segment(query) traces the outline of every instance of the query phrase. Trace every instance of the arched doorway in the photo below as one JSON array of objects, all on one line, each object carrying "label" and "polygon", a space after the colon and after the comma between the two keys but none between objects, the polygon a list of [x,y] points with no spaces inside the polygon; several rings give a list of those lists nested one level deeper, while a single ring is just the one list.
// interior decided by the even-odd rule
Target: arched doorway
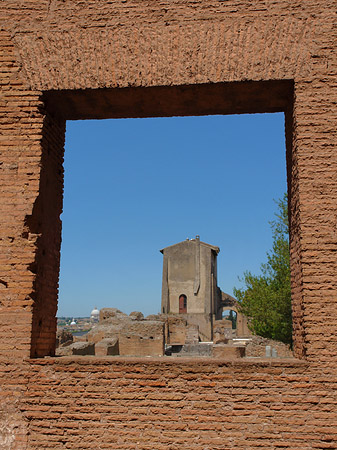
[{"label": "arched doorway", "polygon": [[237,318],[238,314],[236,310],[236,309],[229,308],[227,309],[223,309],[222,314],[222,319],[226,319],[232,322],[232,329],[237,329]]}]

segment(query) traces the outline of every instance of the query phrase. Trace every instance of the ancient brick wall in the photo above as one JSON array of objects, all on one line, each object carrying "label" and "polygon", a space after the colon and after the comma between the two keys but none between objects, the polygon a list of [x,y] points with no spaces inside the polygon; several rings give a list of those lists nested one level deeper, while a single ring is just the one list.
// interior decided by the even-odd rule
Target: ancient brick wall
[{"label": "ancient brick wall", "polygon": [[335,449],[337,440],[336,415],[334,408],[337,400],[335,371],[311,366],[302,361],[244,362],[221,362],[213,360],[185,360],[178,363],[174,361],[130,359],[126,361],[92,359],[81,357],[76,361],[65,358],[36,360],[21,369],[21,376],[28,376],[28,381],[20,403],[20,408],[29,426],[28,449],[35,449],[125,449],[193,449],[197,450],[254,449],[265,450],[287,448],[292,450]]},{"label": "ancient brick wall", "polygon": [[[103,448],[189,448],[336,448],[336,419],[334,413],[336,398],[337,321],[335,315],[337,277],[336,264],[336,102],[336,48],[335,0],[240,0],[154,1],[4,0],[0,5],[0,218],[0,378],[1,382],[0,443],[4,449],[67,448]],[[301,362],[233,365],[225,362],[194,364],[181,361],[174,364],[154,362],[94,362],[87,364],[50,359],[30,360],[30,356],[53,355],[57,293],[62,201],[62,167],[65,121],[72,118],[134,117],[284,111],[286,115],[288,190],[290,201],[290,236],[295,354]],[[169,419],[164,423],[164,411]]]}]

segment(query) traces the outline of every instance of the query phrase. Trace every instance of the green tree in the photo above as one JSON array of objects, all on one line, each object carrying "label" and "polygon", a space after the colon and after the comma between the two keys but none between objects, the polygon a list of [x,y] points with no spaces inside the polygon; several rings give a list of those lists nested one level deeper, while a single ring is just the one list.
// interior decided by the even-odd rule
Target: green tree
[{"label": "green tree", "polygon": [[234,288],[234,293],[239,303],[240,311],[248,317],[248,321],[249,327],[254,334],[292,344],[291,292],[290,283],[289,242],[288,211],[287,195],[285,194],[283,198],[277,202],[278,206],[278,211],[275,220],[270,222],[273,233],[273,243],[272,250],[267,253],[267,263],[261,265],[261,275],[252,275],[249,271],[245,272],[243,278],[239,280],[244,282],[245,288],[240,289]]}]

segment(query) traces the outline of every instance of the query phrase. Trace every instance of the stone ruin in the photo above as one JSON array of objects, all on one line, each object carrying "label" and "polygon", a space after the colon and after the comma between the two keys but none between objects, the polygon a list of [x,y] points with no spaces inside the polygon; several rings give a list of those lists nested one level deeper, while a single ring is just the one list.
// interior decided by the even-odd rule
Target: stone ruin
[{"label": "stone ruin", "polygon": [[[184,317],[177,314],[166,314],[150,315],[145,318],[141,312],[133,312],[128,315],[115,308],[104,308],[100,310],[99,320],[86,335],[74,336],[68,331],[60,330],[57,336],[57,347],[56,354],[60,356],[83,355],[93,355],[101,357],[110,356],[132,356],[136,357],[187,356],[195,357],[200,356],[234,358],[245,356],[246,343],[251,343],[251,339],[241,340],[236,339],[236,331],[232,329],[232,324],[230,320],[226,319],[216,321],[213,330],[213,341],[206,342],[202,340],[198,325],[192,324]],[[259,340],[257,349],[263,350],[263,346]],[[250,354],[258,351],[250,345]]]},{"label": "stone ruin", "polygon": [[[95,308],[91,314],[92,329],[85,335],[72,339],[64,333],[59,336],[57,355],[134,356],[142,357],[159,356],[205,356],[223,358],[239,358],[245,356],[247,343],[249,346],[249,355],[254,356],[264,356],[263,340],[251,339],[251,333],[248,328],[247,318],[240,313],[236,299],[221,291],[217,283],[217,255],[221,249],[201,241],[198,235],[195,239],[188,239],[161,250],[163,257],[163,273],[161,313],[157,315],[151,315],[145,318],[141,312],[134,311],[128,315],[115,308],[104,308],[99,311]],[[236,329],[232,329],[232,322],[222,315],[225,309],[236,312]],[[279,346],[276,342],[273,346],[275,355]],[[284,350],[283,354],[291,353],[290,349]]]},{"label": "stone ruin", "polygon": [[107,356],[111,355],[130,356],[164,356],[164,321],[158,319],[153,321],[151,316],[145,319],[141,312],[133,312],[128,315],[115,308],[104,308],[100,310],[99,320],[86,335],[75,337],[73,343],[69,340],[58,347],[57,352],[58,355],[86,355]]}]

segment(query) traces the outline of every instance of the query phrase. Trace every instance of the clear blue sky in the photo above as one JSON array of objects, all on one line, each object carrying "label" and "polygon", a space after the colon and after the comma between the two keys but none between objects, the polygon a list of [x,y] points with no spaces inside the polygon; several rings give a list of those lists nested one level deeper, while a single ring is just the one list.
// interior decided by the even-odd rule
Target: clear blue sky
[{"label": "clear blue sky", "polygon": [[58,316],[88,316],[93,307],[116,307],[127,313],[138,309],[146,315],[160,312],[161,292],[162,256],[160,249],[200,234],[201,240],[220,247],[218,259],[218,284],[222,290],[231,294],[233,286],[240,287],[238,277],[247,269],[257,274],[272,243],[269,223],[277,209],[273,199],[281,198],[286,189],[284,114],[249,114],[248,115],[76,121],[67,121],[65,160],[65,182],[60,281]]}]

